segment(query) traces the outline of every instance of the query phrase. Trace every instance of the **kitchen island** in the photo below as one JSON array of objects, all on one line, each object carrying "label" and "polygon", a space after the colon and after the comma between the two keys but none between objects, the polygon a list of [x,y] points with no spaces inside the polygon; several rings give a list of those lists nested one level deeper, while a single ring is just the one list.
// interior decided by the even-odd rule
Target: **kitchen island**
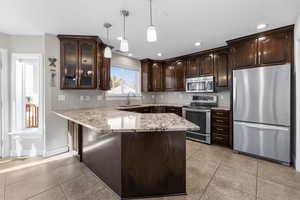
[{"label": "kitchen island", "polygon": [[121,108],[97,108],[95,109],[89,109],[62,111],[55,111],[56,114],[68,120],[69,132],[72,138],[73,144],[78,152],[80,160],[88,167],[108,186],[118,195],[123,199],[177,195],[182,195],[186,194],[186,154],[185,131],[190,130],[198,130],[199,127],[180,117],[175,114],[169,113],[139,113],[117,110]]}]

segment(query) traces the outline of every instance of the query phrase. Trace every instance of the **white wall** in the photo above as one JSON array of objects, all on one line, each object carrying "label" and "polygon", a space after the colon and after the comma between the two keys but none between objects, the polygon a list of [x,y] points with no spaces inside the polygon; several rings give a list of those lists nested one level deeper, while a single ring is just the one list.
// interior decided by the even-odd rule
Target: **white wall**
[{"label": "white wall", "polygon": [[295,41],[294,45],[295,51],[295,59],[296,79],[296,170],[300,172],[300,16],[299,14],[295,27],[294,35]]}]

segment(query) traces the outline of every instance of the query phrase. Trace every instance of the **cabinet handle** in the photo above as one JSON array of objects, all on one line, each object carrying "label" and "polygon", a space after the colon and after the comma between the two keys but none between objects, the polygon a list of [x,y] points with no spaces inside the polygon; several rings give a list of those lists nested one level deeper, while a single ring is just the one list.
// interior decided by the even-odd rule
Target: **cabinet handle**
[{"label": "cabinet handle", "polygon": [[224,131],[224,129],[218,128],[215,129],[219,131]]},{"label": "cabinet handle", "polygon": [[216,120],[216,122],[220,122],[224,123],[224,121],[222,120]]}]

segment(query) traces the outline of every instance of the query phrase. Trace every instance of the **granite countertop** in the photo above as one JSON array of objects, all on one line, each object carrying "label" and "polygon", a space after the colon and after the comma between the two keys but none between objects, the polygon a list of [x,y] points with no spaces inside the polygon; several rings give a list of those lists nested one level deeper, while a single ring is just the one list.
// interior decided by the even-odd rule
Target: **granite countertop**
[{"label": "granite countertop", "polygon": [[[117,110],[121,107],[109,107],[105,108],[81,109],[57,111],[54,111],[54,113],[63,118],[72,121],[99,133],[116,132],[136,132],[159,131],[180,131],[195,130],[199,130],[198,126],[188,121],[183,118],[171,113],[137,113],[125,111]],[[147,104],[143,106],[150,106],[153,104]],[[154,105],[158,106],[161,104],[156,104]]]},{"label": "granite countertop", "polygon": [[186,105],[184,104],[141,104],[139,105],[122,106],[117,106],[116,108],[120,110],[121,109],[139,108],[144,107],[161,107],[159,106],[165,107],[169,107],[167,106],[174,107],[182,107]]}]

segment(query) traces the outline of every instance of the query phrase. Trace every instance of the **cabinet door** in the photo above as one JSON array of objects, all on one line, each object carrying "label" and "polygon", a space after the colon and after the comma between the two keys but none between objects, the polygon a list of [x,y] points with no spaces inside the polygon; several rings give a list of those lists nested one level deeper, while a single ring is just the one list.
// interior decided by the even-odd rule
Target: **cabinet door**
[{"label": "cabinet door", "polygon": [[203,75],[213,75],[213,54],[211,53],[209,54],[205,54],[201,56],[200,61],[200,74]]},{"label": "cabinet door", "polygon": [[79,40],[79,71],[78,88],[96,88],[96,47],[96,43],[95,41],[85,40]]},{"label": "cabinet door", "polygon": [[200,72],[200,68],[199,66],[197,57],[191,57],[193,58],[189,58],[187,61],[186,71],[186,75],[184,76],[189,77],[195,77],[199,76]]},{"label": "cabinet door", "polygon": [[277,33],[273,33],[259,38],[258,40],[259,60],[259,64],[262,65],[284,64],[290,61],[289,56],[290,55],[289,50],[289,34],[286,32],[281,32]]},{"label": "cabinet door", "polygon": [[77,87],[77,78],[78,78],[77,74],[78,66],[78,41],[76,40],[61,40],[61,81],[60,86],[61,84],[61,89],[72,89]]},{"label": "cabinet door", "polygon": [[107,58],[103,58],[103,62],[101,74],[101,89],[104,90],[110,90],[111,88],[111,59]]},{"label": "cabinet door", "polygon": [[228,87],[228,52],[224,51],[220,52],[216,52],[214,55],[214,70],[216,86],[219,87]]},{"label": "cabinet door", "polygon": [[165,67],[164,80],[164,89],[167,91],[172,91],[176,90],[176,80],[175,67],[176,63],[172,62],[168,63],[167,63]]},{"label": "cabinet door", "polygon": [[175,62],[175,80],[176,90],[179,91],[184,91],[185,89],[185,78],[184,80],[185,74],[185,61],[183,60],[179,60]]},{"label": "cabinet door", "polygon": [[239,42],[235,44],[232,50],[234,57],[234,67],[252,67],[257,65],[257,39],[255,38],[256,39],[251,39],[244,41]]},{"label": "cabinet door", "polygon": [[141,67],[141,88],[142,92],[146,92],[151,91],[150,72],[150,68],[151,62],[149,61],[143,61]]},{"label": "cabinet door", "polygon": [[162,66],[163,67],[162,63],[156,62],[152,64],[152,70],[151,68],[152,74],[151,72],[152,82],[152,90],[155,91],[162,91],[163,89],[162,78],[163,70]]}]

